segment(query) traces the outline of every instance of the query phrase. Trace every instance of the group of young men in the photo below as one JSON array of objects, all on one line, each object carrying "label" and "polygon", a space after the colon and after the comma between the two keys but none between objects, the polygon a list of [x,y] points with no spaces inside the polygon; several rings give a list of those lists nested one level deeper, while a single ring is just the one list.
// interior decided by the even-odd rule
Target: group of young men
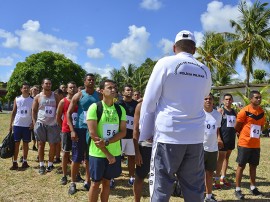
[{"label": "group of young men", "polygon": [[[245,107],[237,114],[232,108],[233,98],[231,94],[225,94],[223,100],[224,106],[216,111],[213,107],[213,95],[209,94],[211,87],[211,75],[208,68],[193,58],[195,51],[195,39],[191,32],[184,30],[177,34],[174,47],[175,56],[166,57],[158,61],[149,80],[145,93],[144,99],[138,102],[139,96],[133,97],[133,89],[131,85],[125,85],[122,92],[123,97],[115,103],[115,99],[118,95],[117,83],[108,79],[101,82],[99,86],[99,91],[95,90],[95,79],[94,74],[86,74],[84,78],[84,90],[78,91],[75,82],[69,82],[65,88],[61,86],[66,93],[63,99],[51,90],[52,84],[50,79],[46,78],[42,80],[42,91],[33,98],[29,94],[29,85],[24,83],[21,88],[22,94],[15,99],[10,126],[14,133],[15,147],[12,170],[18,169],[17,161],[20,141],[23,140],[23,159],[22,168],[28,168],[27,158],[28,144],[31,140],[31,130],[33,129],[38,145],[39,174],[44,174],[53,170],[53,163],[59,143],[62,142],[62,166],[63,176],[61,180],[62,185],[67,184],[67,166],[71,156],[71,181],[68,192],[71,196],[77,192],[76,183],[80,179],[79,168],[81,164],[85,163],[85,178],[83,188],[89,191],[89,201],[97,201],[100,194],[101,201],[108,201],[111,188],[115,186],[115,178],[119,177],[122,171],[121,166],[122,154],[126,155],[129,174],[128,184],[133,186],[134,200],[140,202],[144,179],[149,175],[150,195],[152,201],[168,201],[173,191],[173,184],[177,179],[180,183],[185,201],[216,201],[212,194],[213,178],[215,189],[224,186],[231,186],[225,177],[230,155],[235,146],[235,135],[239,136],[238,147],[235,196],[239,199],[245,199],[240,187],[243,171],[248,162],[250,166],[251,191],[252,195],[262,195],[255,186],[256,168],[259,163],[260,149],[260,134],[265,123],[265,114],[260,106],[261,96],[258,91],[250,91],[250,105]],[[50,143],[49,158],[46,168],[44,161],[44,150],[46,142]]]}]

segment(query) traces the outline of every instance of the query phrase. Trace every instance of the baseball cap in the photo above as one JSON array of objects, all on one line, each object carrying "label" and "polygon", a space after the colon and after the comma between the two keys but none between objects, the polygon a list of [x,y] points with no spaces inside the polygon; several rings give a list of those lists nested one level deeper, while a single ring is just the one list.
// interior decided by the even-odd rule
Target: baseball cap
[{"label": "baseball cap", "polygon": [[175,43],[181,40],[190,40],[194,42],[195,43],[196,43],[194,35],[189,31],[185,30],[180,31],[176,36],[175,39]]}]

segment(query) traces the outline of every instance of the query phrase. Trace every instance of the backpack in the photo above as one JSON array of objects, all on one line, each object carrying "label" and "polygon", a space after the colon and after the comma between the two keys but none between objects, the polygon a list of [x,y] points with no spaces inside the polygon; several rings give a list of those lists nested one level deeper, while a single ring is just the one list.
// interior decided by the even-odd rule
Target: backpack
[{"label": "backpack", "polygon": [[8,135],[6,136],[2,142],[2,144],[0,146],[0,157],[4,159],[9,158],[10,158],[14,155],[14,151],[15,145],[14,136],[12,132],[10,131]]},{"label": "backpack", "polygon": [[[97,112],[96,110],[97,116],[97,122],[98,124],[100,120],[103,112],[103,108],[102,101],[100,101],[96,103],[97,105]],[[119,104],[114,103],[114,106],[117,112],[119,119],[119,127],[121,123],[122,111],[119,105]]]}]

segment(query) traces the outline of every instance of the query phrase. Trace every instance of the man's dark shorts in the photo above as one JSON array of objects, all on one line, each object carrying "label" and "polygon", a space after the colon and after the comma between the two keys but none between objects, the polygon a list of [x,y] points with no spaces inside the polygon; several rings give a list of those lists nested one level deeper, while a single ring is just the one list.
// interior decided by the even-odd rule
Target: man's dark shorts
[{"label": "man's dark shorts", "polygon": [[79,163],[86,159],[87,160],[88,160],[89,154],[87,152],[87,147],[90,145],[87,145],[86,140],[86,135],[87,129],[85,128],[75,128],[75,131],[78,136],[78,142],[72,141],[72,161],[78,163]]},{"label": "man's dark shorts", "polygon": [[238,153],[236,161],[239,165],[240,166],[244,166],[248,163],[255,166],[259,165],[260,155],[260,148],[247,148],[238,146]]},{"label": "man's dark shorts", "polygon": [[122,172],[121,163],[121,156],[117,156],[115,157],[116,161],[114,164],[109,164],[109,160],[108,162],[107,158],[101,158],[97,157],[89,156],[89,163],[90,177],[92,181],[97,182],[101,181],[103,177],[104,178],[110,181],[110,179],[119,177]]},{"label": "man's dark shorts", "polygon": [[217,158],[218,154],[217,150],[216,152],[210,152],[204,151],[204,161],[205,169],[206,171],[210,171],[214,172],[216,170],[217,164]]},{"label": "man's dark shorts", "polygon": [[24,142],[31,142],[31,129],[30,131],[29,127],[13,126],[14,137],[14,141],[17,142],[21,141],[22,139],[23,141]]},{"label": "man's dark shorts", "polygon": [[65,152],[70,152],[72,150],[72,146],[71,133],[69,132],[61,132],[61,138],[62,146],[62,150]]},{"label": "man's dark shorts", "polygon": [[236,138],[232,139],[231,140],[226,142],[224,140],[223,142],[224,146],[221,150],[220,148],[219,151],[223,151],[234,150],[235,148],[235,139]]},{"label": "man's dark shorts", "polygon": [[136,176],[137,176],[142,179],[146,178],[148,174],[150,171],[150,163],[151,157],[152,147],[148,147],[139,145],[139,149],[142,157],[143,164],[141,166],[137,166],[136,164],[136,172],[135,170]]}]

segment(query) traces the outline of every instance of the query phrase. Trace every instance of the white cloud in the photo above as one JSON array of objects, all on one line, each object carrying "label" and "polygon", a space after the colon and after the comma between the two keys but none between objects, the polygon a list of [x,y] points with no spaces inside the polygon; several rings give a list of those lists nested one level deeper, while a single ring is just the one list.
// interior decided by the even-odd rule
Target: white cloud
[{"label": "white cloud", "polygon": [[0,29],[0,38],[4,38],[6,40],[1,44],[5,47],[8,48],[12,48],[18,46],[19,42],[19,38],[14,35],[13,34],[2,29]]},{"label": "white cloud", "polygon": [[112,43],[111,47],[109,51],[112,57],[116,58],[121,61],[122,65],[127,66],[125,65],[132,64],[138,65],[140,64],[144,61],[146,57],[146,53],[150,46],[148,39],[150,35],[151,34],[147,32],[145,27],[144,26],[140,27],[139,28],[134,25],[130,26],[129,27],[129,36],[123,39],[121,42],[117,43]]},{"label": "white cloud", "polygon": [[23,29],[15,31],[15,35],[4,30],[0,30],[0,38],[4,38],[7,40],[2,45],[8,48],[18,48],[25,51],[32,53],[39,52],[47,50],[64,54],[67,57],[73,60],[76,60],[75,52],[78,46],[78,43],[58,38],[52,35],[44,33],[39,31],[40,25],[38,21],[29,20],[21,26]]},{"label": "white cloud", "polygon": [[93,43],[95,42],[93,37],[91,36],[87,36],[86,39],[86,44],[91,46],[91,45],[95,44]]},{"label": "white cloud", "polygon": [[196,42],[196,47],[200,47],[202,45],[204,34],[201,32],[196,32],[195,30],[194,34]]},{"label": "white cloud", "polygon": [[101,77],[108,77],[109,79],[110,75],[110,71],[114,68],[112,67],[108,65],[107,64],[104,68],[98,67],[97,67],[88,62],[84,64],[83,67],[88,73],[97,73],[101,75]]},{"label": "white cloud", "polygon": [[173,45],[175,44],[171,41],[167,39],[163,38],[159,41],[158,46],[159,47],[161,48],[164,55],[168,55],[172,54],[173,50]]},{"label": "white cloud", "polygon": [[209,3],[207,7],[207,11],[201,15],[201,21],[204,32],[205,31],[225,32],[225,31],[229,32],[233,32],[233,28],[232,30],[230,23],[230,20],[237,20],[240,14],[238,10],[238,5],[233,6],[231,5],[224,5],[223,2],[217,1],[213,1]]},{"label": "white cloud", "polygon": [[0,66],[12,66],[14,60],[12,59],[14,58],[8,57],[4,58],[0,58]]},{"label": "white cloud", "polygon": [[96,49],[88,49],[87,52],[87,56],[90,58],[103,58],[104,56],[104,55],[99,48],[94,48]]},{"label": "white cloud", "polygon": [[162,4],[163,3],[159,0],[142,0],[142,2],[140,4],[141,7],[148,10],[157,10],[161,8]]}]

